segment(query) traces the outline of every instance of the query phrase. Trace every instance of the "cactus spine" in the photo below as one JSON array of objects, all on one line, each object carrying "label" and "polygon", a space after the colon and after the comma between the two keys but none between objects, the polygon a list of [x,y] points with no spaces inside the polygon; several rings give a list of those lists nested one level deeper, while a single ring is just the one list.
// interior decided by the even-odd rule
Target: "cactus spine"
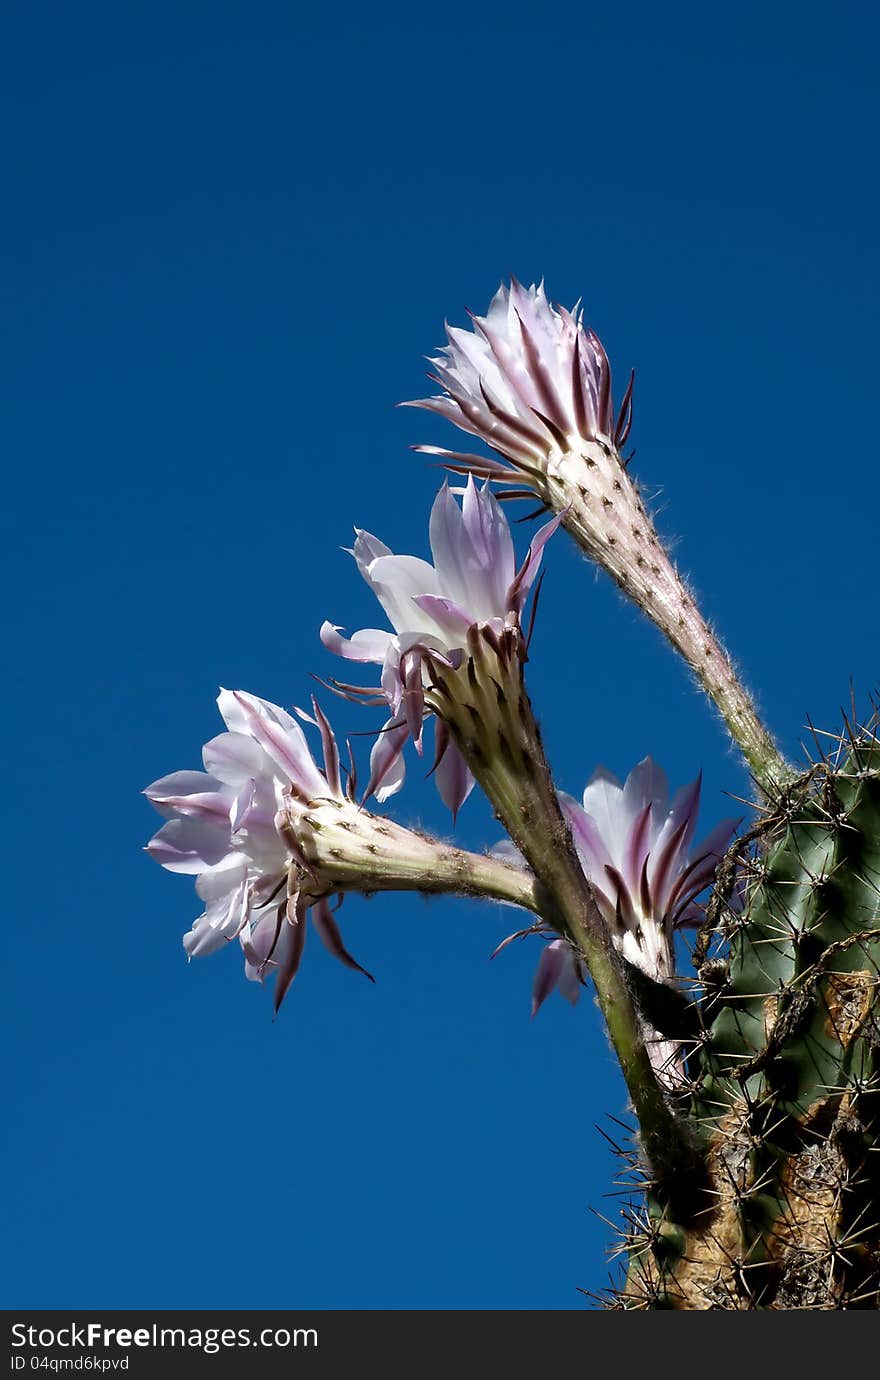
[{"label": "cactus spine", "polygon": [[[648,1190],[648,1211],[628,1237],[629,1271],[615,1302],[618,1307],[705,1309],[863,1309],[880,1307],[880,744],[872,731],[851,737],[835,762],[825,759],[792,783],[769,805],[759,826],[733,849],[720,876],[695,953],[703,995],[693,1008],[691,1083],[681,1110],[703,1140],[705,1181],[654,1182]],[[735,890],[745,876],[745,895],[738,904]]]}]

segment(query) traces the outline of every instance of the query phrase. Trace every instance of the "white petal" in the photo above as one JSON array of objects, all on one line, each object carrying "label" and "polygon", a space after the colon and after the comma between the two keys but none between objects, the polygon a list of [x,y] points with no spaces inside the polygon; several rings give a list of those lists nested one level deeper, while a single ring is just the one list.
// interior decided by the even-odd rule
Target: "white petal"
[{"label": "white petal", "polygon": [[333,653],[354,661],[382,664],[385,660],[390,646],[394,640],[392,634],[384,630],[368,628],[355,632],[350,639],[342,636],[342,628],[325,621],[320,628],[320,639],[324,646]]},{"label": "white petal", "polygon": [[230,835],[228,826],[224,829],[222,825],[195,818],[173,819],[161,828],[147,846],[147,851],[156,861],[171,871],[192,875],[200,873],[220,862],[230,852]]},{"label": "white petal", "polygon": [[196,892],[207,905],[237,890],[247,874],[247,861],[238,853],[230,853],[217,864],[204,870],[199,876],[196,883]]},{"label": "white petal", "polygon": [[413,596],[427,594],[442,594],[436,572],[431,565],[415,556],[391,556],[376,558],[365,571],[365,577],[397,632],[419,632],[423,628],[435,632],[426,616],[420,613],[413,602]]},{"label": "white petal", "polygon": [[613,774],[600,766],[594,772],[584,791],[583,800],[584,809],[592,818],[615,865],[620,866],[622,851],[626,829],[623,811],[623,786]]},{"label": "white petal", "polygon": [[270,758],[283,778],[289,780],[312,798],[327,797],[329,788],[313,760],[304,735],[294,718],[268,702],[259,700],[245,692],[235,691],[234,695],[243,713],[248,730]]},{"label": "white petal", "polygon": [[370,533],[361,529],[356,529],[356,539],[350,553],[355,559],[363,575],[367,566],[376,558],[393,554],[390,548]]},{"label": "white petal", "polygon": [[243,880],[233,891],[223,894],[209,904],[205,912],[195,923],[192,929],[183,937],[183,945],[190,958],[204,956],[222,947],[237,935],[245,922],[247,913],[247,898],[246,885]]},{"label": "white petal", "polygon": [[652,833],[656,836],[668,812],[669,787],[665,772],[655,763],[651,757],[647,756],[632,769],[626,779],[623,790],[626,817],[631,824],[640,814],[646,805],[652,803]]},{"label": "white petal", "polygon": [[196,771],[180,771],[160,779],[148,786],[145,793],[159,813],[171,818],[177,815],[190,816],[223,822],[228,820],[234,794],[212,775]]},{"label": "white petal", "polygon": [[251,780],[271,773],[271,768],[265,753],[247,733],[235,731],[221,734],[208,742],[203,749],[203,760],[207,771],[224,783],[237,789]]}]

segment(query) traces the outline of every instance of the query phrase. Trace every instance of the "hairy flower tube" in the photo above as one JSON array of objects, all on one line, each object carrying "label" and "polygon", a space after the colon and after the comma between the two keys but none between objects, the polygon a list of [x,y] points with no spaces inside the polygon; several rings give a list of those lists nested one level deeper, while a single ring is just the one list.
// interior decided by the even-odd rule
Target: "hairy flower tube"
[{"label": "hairy flower tube", "polygon": [[314,715],[298,714],[319,729],[323,750],[323,769],[318,768],[299,723],[281,707],[242,691],[221,691],[217,702],[228,729],[203,747],[204,771],[181,771],[153,782],[144,793],[167,821],[147,846],[151,856],[170,871],[194,875],[204,910],[183,940],[189,958],[210,954],[237,937],[244,952],[246,977],[256,981],[275,974],[274,1009],[278,1009],[301,963],[308,918],[327,949],[344,964],[370,976],[346,949],[330,901],[350,891],[408,890],[450,892],[502,900],[540,911],[539,889],[528,872],[493,858],[467,853],[368,812],[355,802],[356,778],[352,769],[344,787],[337,743],[327,719],[313,699]]},{"label": "hairy flower tube", "polygon": [[612,940],[578,856],[553,781],[523,675],[528,640],[520,624],[521,606],[538,570],[544,544],[559,522],[558,517],[539,531],[524,563],[516,574],[507,521],[487,488],[478,490],[470,476],[460,510],[447,486],[441,491],[431,515],[432,566],[411,557],[396,557],[362,533],[354,557],[394,626],[395,634],[367,630],[346,640],[334,625],[324,624],[321,637],[328,647],[354,660],[383,661],[382,687],[366,688],[361,694],[380,703],[379,689],[389,698],[398,725],[386,731],[420,738],[425,709],[434,714],[471,776],[479,783],[548,901],[538,912],[575,949],[589,971],[645,1135],[647,1151],[659,1173],[690,1159],[692,1150],[666,1101],[646,1047],[645,1032]]},{"label": "hairy flower tube", "polygon": [[[364,629],[347,639],[340,628],[325,621],[320,636],[327,648],[351,661],[381,664],[381,685],[359,689],[347,686],[343,689],[377,703],[387,702],[391,712],[372,753],[370,787],[380,801],[399,790],[404,780],[403,747],[410,736],[420,751],[426,707],[424,665],[427,652],[444,666],[460,665],[470,629],[478,625],[499,636],[505,628],[518,627],[522,610],[540,568],[544,546],[559,522],[548,522],[534,537],[523,565],[517,569],[512,538],[506,518],[488,486],[478,488],[470,477],[459,502],[445,483],[431,508],[429,534],[433,564],[413,556],[397,555],[371,534],[357,529],[352,553],[361,575],[378,598],[394,630]],[[473,787],[473,777],[442,720],[438,722],[435,775],[440,795],[455,815]]]},{"label": "hairy flower tube", "polygon": [[[675,984],[674,932],[680,927],[699,922],[704,914],[696,899],[711,884],[720,861],[730,843],[738,821],[722,819],[699,844],[694,844],[701,790],[701,777],[679,790],[671,801],[666,775],[649,756],[632,769],[623,784],[605,768],[598,768],[585,788],[582,805],[569,796],[560,796],[581,864],[618,953],[654,983]],[[572,946],[554,935],[542,950],[533,985],[533,1015],[554,988],[573,1003],[578,999],[584,975],[582,963]],[[673,1087],[682,1080],[682,1050],[653,1029],[647,1033],[648,1049],[658,1075]],[[536,932],[553,935],[542,925],[516,933],[502,943]]]},{"label": "hairy flower tube", "polygon": [[442,457],[450,469],[514,487],[507,497],[533,493],[558,515],[589,557],[606,569],[622,590],[650,616],[685,659],[716,704],[760,783],[783,779],[788,771],[723,649],[700,612],[660,540],[621,451],[632,424],[632,375],[618,411],[613,410],[610,362],[598,337],[584,326],[580,310],[569,311],[548,301],[542,284],[526,288],[515,280],[498,290],[485,317],[472,316],[472,331],[447,326],[448,344],[431,360],[442,394],[408,404],[437,412],[493,448],[496,458],[429,446],[415,448]]}]

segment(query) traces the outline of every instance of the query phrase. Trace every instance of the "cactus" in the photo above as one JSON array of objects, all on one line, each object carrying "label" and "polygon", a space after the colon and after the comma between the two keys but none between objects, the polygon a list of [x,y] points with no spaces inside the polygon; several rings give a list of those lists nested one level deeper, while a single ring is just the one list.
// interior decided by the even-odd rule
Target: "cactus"
[{"label": "cactus", "polygon": [[[681,1111],[702,1141],[705,1176],[701,1182],[654,1184],[648,1189],[648,1211],[625,1241],[631,1264],[616,1305],[647,1308],[876,1308],[880,1302],[880,800],[880,744],[870,728],[843,740],[838,758],[821,760],[777,796],[747,839],[735,845],[722,869],[694,955],[703,994],[688,1010],[693,1019],[689,1071],[692,1080]],[[730,893],[744,881],[741,903]]]},{"label": "cactus", "polygon": [[[624,1154],[637,1190],[615,1253],[627,1260],[622,1280],[602,1302],[619,1309],[873,1309],[880,1298],[880,714],[861,728],[850,726],[800,774],[786,760],[657,533],[622,450],[632,423],[632,379],[615,414],[608,358],[582,320],[515,282],[499,292],[470,335],[453,327],[435,365],[442,394],[417,403],[483,440],[497,457],[425,447],[468,483],[456,491],[444,484],[431,510],[429,536],[434,564],[393,551],[361,528],[350,554],[394,629],[321,627],[323,645],[348,661],[375,667],[370,685],[330,681],[328,689],[384,710],[364,795],[358,799],[354,758],[346,776],[332,729],[319,706],[295,714],[243,691],[221,692],[218,703],[228,730],[203,748],[204,772],[182,771],[153,783],[146,793],[167,820],[149,849],[169,870],[195,873],[206,908],[183,942],[190,955],[207,954],[238,937],[250,979],[274,977],[276,1010],[300,968],[307,922],[341,964],[370,977],[346,949],[330,903],[354,891],[422,890],[505,900],[532,913],[532,923],[509,938],[538,934],[547,942],[533,982],[533,1013],[555,988],[572,1001],[591,983],[627,1088],[638,1133]],[[735,822],[724,820],[694,848],[699,778],[670,798],[664,774],[646,757],[622,784],[600,767],[578,803],[558,791],[525,678],[544,549],[561,526],[659,628],[714,705],[756,783],[755,824],[725,853]],[[475,785],[481,788],[511,840],[508,861],[466,853],[365,810],[370,795],[380,804],[403,786],[407,742],[421,754],[428,723],[434,723],[434,781],[454,820]],[[520,566],[501,503],[533,495],[554,515],[535,534]],[[690,992],[674,973],[676,928],[699,919]],[[322,738],[323,768],[313,758],[297,719],[310,723]]]},{"label": "cactus", "polygon": [[542,289],[513,282],[499,291],[484,318],[473,317],[473,335],[447,327],[447,344],[433,361],[442,393],[414,404],[442,415],[492,448],[492,458],[427,446],[455,471],[519,487],[510,496],[533,494],[556,515],[579,546],[659,628],[713,702],[753,776],[759,801],[758,823],[724,860],[694,953],[696,977],[691,998],[632,968],[628,975],[631,1000],[644,1028],[678,1043],[684,1084],[666,1091],[664,1121],[628,1079],[638,1130],[636,1148],[625,1153],[647,1199],[630,1207],[619,1251],[629,1262],[624,1282],[608,1301],[623,1308],[877,1308],[880,1300],[880,775],[877,719],[858,732],[847,727],[833,756],[824,755],[800,776],[787,763],[665,549],[622,452],[632,424],[632,376],[618,412],[613,409],[610,364],[598,337],[574,314],[549,303]]}]

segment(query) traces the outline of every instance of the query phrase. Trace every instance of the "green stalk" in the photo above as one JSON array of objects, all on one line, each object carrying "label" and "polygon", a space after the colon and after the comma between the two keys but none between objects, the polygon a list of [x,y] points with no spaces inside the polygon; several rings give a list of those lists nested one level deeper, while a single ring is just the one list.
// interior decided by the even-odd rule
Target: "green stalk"
[{"label": "green stalk", "polygon": [[686,1124],[675,1114],[652,1069],[639,1012],[578,859],[559,802],[522,675],[523,641],[519,629],[507,628],[499,639],[487,628],[470,629],[468,658],[457,671],[426,658],[431,687],[427,697],[436,713],[445,720],[473,774],[485,792],[500,819],[552,902],[543,917],[573,943],[588,969],[640,1126],[644,1150],[659,1181],[695,1172],[702,1160]]}]

